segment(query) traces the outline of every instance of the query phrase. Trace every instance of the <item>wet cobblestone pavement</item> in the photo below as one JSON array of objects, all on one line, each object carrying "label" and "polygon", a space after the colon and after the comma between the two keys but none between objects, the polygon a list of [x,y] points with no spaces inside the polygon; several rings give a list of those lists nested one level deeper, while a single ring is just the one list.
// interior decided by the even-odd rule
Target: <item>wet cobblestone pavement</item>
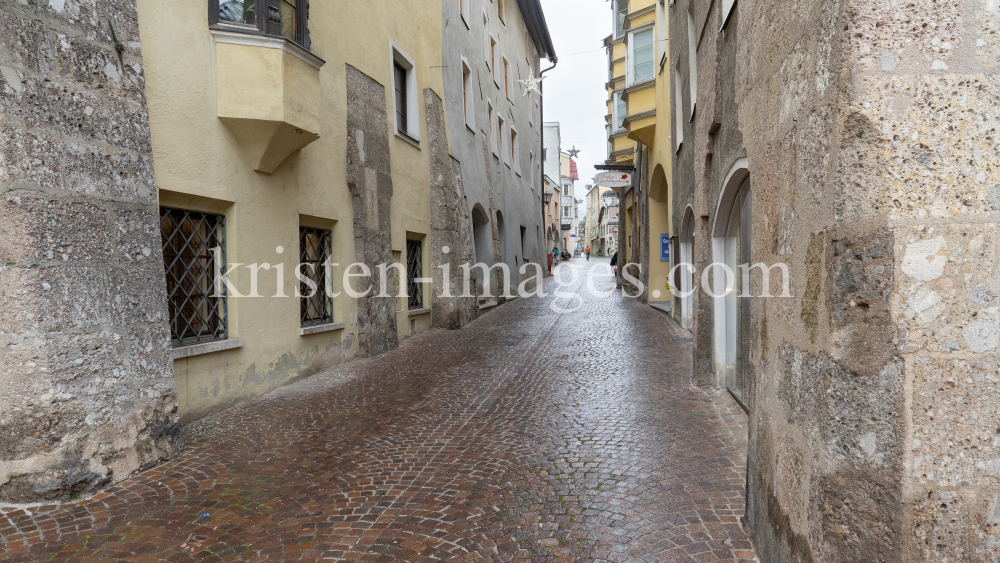
[{"label": "wet cobblestone pavement", "polygon": [[[744,501],[745,417],[729,396],[690,388],[690,346],[686,332],[649,307],[620,296],[592,297],[584,277],[563,291],[581,296],[583,306],[571,313],[552,312],[553,297],[520,299],[498,308],[460,332],[433,331],[405,340],[399,349],[381,357],[350,363],[231,409],[186,428],[186,454],[85,501],[55,507],[0,510],[0,561],[171,561],[590,561],[695,562],[755,560],[739,523]],[[599,291],[614,288],[611,278],[590,278]],[[580,305],[578,299],[560,298],[557,304]]]}]

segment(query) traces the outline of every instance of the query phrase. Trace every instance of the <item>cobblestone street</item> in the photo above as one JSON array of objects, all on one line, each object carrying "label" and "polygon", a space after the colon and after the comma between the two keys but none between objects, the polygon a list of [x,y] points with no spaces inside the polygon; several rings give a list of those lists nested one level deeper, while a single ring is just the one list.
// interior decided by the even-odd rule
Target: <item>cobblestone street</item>
[{"label": "cobblestone street", "polygon": [[[410,338],[392,353],[344,365],[243,404],[185,428],[186,450],[181,456],[91,498],[63,506],[4,509],[0,516],[0,558],[9,561],[394,561],[750,561],[755,559],[740,525],[744,504],[745,416],[729,396],[690,388],[690,336],[658,311],[617,294],[592,297],[582,270],[599,262],[573,260],[582,277],[563,290],[580,298],[524,298],[500,307],[458,332],[433,331]],[[549,304],[576,305],[583,304],[576,312],[555,313]],[[590,278],[598,290],[611,290],[613,278]],[[547,279],[546,291],[557,288],[553,279]]]}]

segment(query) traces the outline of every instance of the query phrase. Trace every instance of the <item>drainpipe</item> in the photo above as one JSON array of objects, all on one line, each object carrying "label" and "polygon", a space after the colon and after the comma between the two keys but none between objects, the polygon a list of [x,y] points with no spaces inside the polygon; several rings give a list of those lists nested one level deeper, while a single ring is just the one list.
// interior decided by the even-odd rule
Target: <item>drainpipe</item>
[{"label": "drainpipe", "polygon": [[[540,104],[540,114],[539,118],[540,126],[540,149],[539,156],[543,158],[542,163],[542,175],[540,183],[541,189],[541,208],[543,237],[544,241],[543,254],[548,254],[547,227],[545,217],[545,207],[546,207],[544,195],[545,188],[544,183],[546,162],[544,158],[545,153],[544,132],[544,94]],[[541,71],[538,78],[543,78],[545,73],[555,68],[558,63],[558,57],[552,59],[552,66]],[[542,81],[539,85],[542,92],[544,92],[544,84]]]}]

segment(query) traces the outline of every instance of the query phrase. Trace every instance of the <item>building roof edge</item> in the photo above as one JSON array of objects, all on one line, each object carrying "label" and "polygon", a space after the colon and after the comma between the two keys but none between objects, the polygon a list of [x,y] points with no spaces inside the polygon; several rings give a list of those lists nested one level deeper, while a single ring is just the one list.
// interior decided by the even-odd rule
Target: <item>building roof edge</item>
[{"label": "building roof edge", "polygon": [[529,32],[541,56],[546,58],[553,62],[557,60],[554,46],[546,21],[540,0],[517,0],[521,12]]}]

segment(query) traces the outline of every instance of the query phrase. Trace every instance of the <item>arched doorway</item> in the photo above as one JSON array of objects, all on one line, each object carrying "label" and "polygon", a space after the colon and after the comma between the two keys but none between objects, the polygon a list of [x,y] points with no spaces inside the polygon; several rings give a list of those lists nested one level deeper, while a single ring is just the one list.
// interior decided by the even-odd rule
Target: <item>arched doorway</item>
[{"label": "arched doorway", "polygon": [[685,213],[679,238],[679,266],[676,271],[679,279],[675,281],[680,290],[680,302],[681,322],[682,328],[692,329],[693,323],[694,266],[693,262],[694,250],[694,214],[692,206],[688,206]]},{"label": "arched doorway", "polygon": [[476,262],[483,263],[489,265],[493,265],[493,239],[489,220],[487,214],[481,205],[476,204],[472,211],[472,219]]},{"label": "arched doorway", "polygon": [[717,210],[713,232],[713,246],[714,262],[724,264],[729,268],[714,267],[713,291],[715,298],[716,343],[715,348],[717,372],[727,388],[744,408],[748,408],[749,402],[748,392],[751,373],[749,358],[749,338],[752,328],[750,317],[750,291],[748,275],[751,256],[752,199],[750,178],[746,159],[741,159],[733,165],[727,177]]}]

